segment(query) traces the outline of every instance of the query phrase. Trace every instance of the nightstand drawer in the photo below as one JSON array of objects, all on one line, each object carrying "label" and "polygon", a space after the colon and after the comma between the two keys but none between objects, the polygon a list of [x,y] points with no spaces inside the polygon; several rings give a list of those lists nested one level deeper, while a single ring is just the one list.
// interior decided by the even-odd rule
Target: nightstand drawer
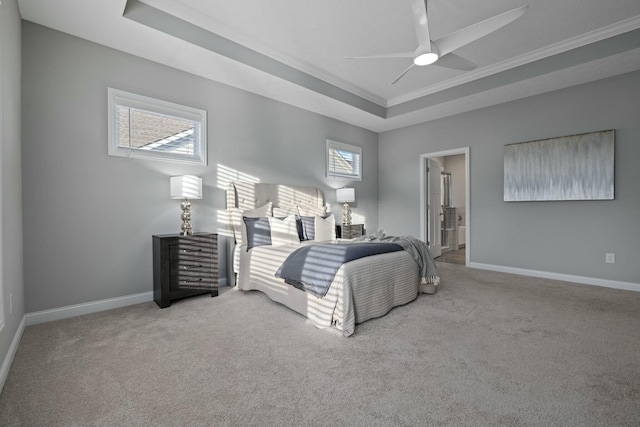
[{"label": "nightstand drawer", "polygon": [[193,289],[210,289],[213,285],[217,285],[217,267],[214,271],[214,266],[211,258],[203,258],[202,259],[190,260],[181,260],[170,263],[170,277],[172,290]]},{"label": "nightstand drawer", "polygon": [[212,240],[198,241],[188,241],[184,240],[169,246],[169,261],[184,260],[190,260],[202,258],[211,258],[213,254]]},{"label": "nightstand drawer", "polygon": [[198,260],[184,260],[172,262],[170,264],[170,277],[185,276],[213,276],[213,264],[210,258],[205,258]]},{"label": "nightstand drawer", "polygon": [[217,279],[211,276],[178,276],[171,279],[170,289],[173,291],[177,291],[189,289],[196,289],[211,290],[213,286],[217,286]]},{"label": "nightstand drawer", "polygon": [[363,236],[364,234],[364,224],[354,224],[346,225],[342,224],[337,226],[337,237],[345,239],[350,239]]}]

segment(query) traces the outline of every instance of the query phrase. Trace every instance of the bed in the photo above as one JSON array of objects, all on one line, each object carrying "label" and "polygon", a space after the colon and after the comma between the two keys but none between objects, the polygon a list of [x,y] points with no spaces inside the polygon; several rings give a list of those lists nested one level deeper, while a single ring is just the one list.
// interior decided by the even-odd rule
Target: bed
[{"label": "bed", "polygon": [[[295,251],[309,245],[341,245],[353,243],[335,240],[335,221],[332,214],[327,215],[321,190],[314,187],[276,184],[236,182],[229,184],[227,192],[227,210],[235,243],[228,258],[232,260],[237,289],[244,291],[261,291],[271,299],[303,315],[319,328],[335,328],[347,337],[354,333],[356,324],[384,315],[394,307],[408,303],[416,299],[420,292],[434,293],[439,280],[436,271],[431,280],[425,281],[413,254],[405,250],[401,250],[364,257],[347,262],[339,267],[325,295],[320,297],[288,284],[276,275],[285,260]],[[302,240],[301,217],[313,222],[313,240]]]}]

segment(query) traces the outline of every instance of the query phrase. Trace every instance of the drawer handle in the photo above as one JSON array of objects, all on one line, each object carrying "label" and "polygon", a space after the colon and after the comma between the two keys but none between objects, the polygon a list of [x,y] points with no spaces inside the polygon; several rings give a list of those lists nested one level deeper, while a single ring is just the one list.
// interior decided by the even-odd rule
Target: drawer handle
[{"label": "drawer handle", "polygon": [[188,270],[196,268],[202,268],[202,265],[194,265],[192,266],[183,266],[183,270]]},{"label": "drawer handle", "polygon": [[183,254],[184,253],[193,252],[200,252],[203,250],[201,249],[182,249]]},{"label": "drawer handle", "polygon": [[189,281],[187,280],[180,281],[181,284],[183,284],[198,283],[202,281],[201,277],[200,279],[194,280]]}]

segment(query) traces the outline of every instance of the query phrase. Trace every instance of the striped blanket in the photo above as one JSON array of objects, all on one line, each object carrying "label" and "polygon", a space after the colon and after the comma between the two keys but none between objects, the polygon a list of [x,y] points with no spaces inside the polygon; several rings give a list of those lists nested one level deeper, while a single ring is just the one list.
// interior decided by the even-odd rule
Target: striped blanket
[{"label": "striped blanket", "polygon": [[355,243],[362,242],[382,242],[399,244],[405,251],[409,252],[419,266],[423,285],[431,285],[432,291],[426,291],[426,293],[435,293],[436,288],[440,282],[440,278],[434,260],[426,243],[412,236],[385,236],[381,237],[373,236],[363,236],[354,240]]}]

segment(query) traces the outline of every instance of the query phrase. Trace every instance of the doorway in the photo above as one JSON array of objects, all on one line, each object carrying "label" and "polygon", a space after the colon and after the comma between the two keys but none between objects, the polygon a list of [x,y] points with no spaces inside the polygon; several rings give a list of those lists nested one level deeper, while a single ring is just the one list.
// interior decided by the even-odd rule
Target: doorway
[{"label": "doorway", "polygon": [[420,195],[421,239],[428,243],[436,261],[457,263],[469,266],[470,260],[470,178],[470,170],[469,147],[424,154],[420,156]]}]

